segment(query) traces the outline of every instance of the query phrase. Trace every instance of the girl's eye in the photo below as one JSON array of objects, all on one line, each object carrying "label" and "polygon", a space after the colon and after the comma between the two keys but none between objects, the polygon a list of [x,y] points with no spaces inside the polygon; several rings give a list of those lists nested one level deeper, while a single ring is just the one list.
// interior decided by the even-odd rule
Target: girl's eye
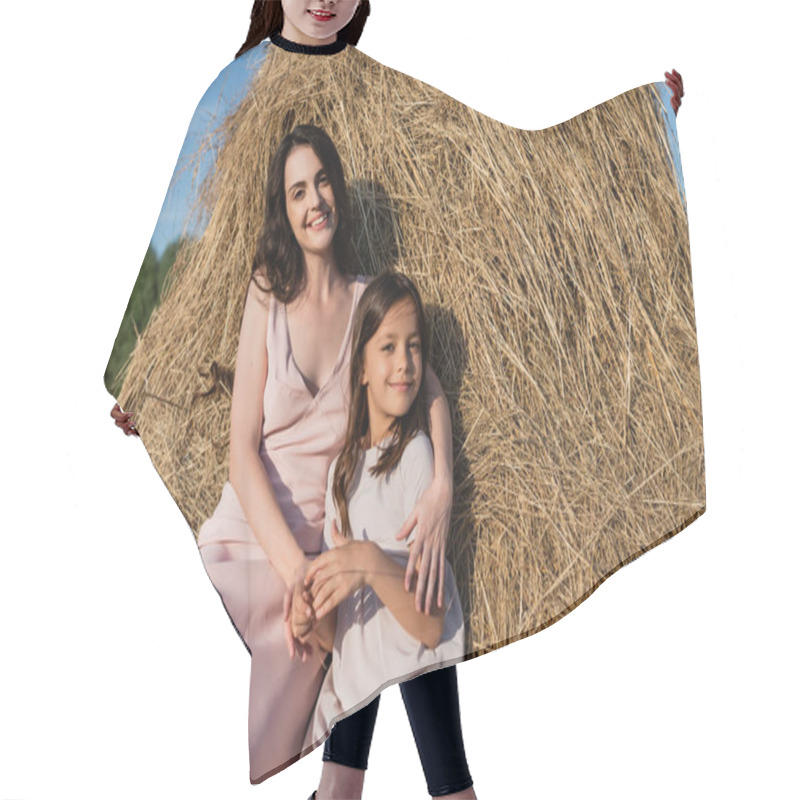
[{"label": "girl's eye", "polygon": [[328,176],[324,173],[320,176],[319,183],[322,184],[327,184],[328,182]]},{"label": "girl's eye", "polygon": [[295,194],[293,199],[295,199],[296,200],[301,198],[303,194],[303,190],[298,190]]},{"label": "girl's eye", "polygon": [[[419,350],[421,345],[417,342],[414,342],[409,345],[412,349]],[[387,351],[394,348],[394,344],[391,343],[384,346],[381,350]]]}]

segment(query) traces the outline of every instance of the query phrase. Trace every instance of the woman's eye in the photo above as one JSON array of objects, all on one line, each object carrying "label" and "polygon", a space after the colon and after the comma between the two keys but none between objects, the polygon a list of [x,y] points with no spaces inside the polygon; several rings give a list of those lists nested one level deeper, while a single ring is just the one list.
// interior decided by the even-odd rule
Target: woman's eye
[{"label": "woman's eye", "polygon": [[381,348],[385,351],[388,351],[394,347],[392,344],[388,344]]},{"label": "woman's eye", "polygon": [[420,349],[420,344],[416,342],[413,343],[409,346],[414,349]]},{"label": "woman's eye", "polygon": [[322,185],[322,183],[328,184],[328,177],[327,175],[323,173],[320,177],[319,181]]}]

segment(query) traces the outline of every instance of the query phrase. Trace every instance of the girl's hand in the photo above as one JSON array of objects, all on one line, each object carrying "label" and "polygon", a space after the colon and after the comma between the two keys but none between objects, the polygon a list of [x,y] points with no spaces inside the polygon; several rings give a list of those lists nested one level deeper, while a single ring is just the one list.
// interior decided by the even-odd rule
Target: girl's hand
[{"label": "girl's hand", "polygon": [[435,479],[420,497],[411,514],[395,538],[399,539],[407,538],[415,527],[417,531],[416,537],[410,546],[410,553],[405,578],[405,590],[410,591],[415,569],[418,567],[416,591],[416,610],[421,613],[424,605],[425,613],[430,615],[433,599],[438,585],[437,606],[442,607],[444,603],[445,563],[445,552],[452,505],[452,489],[442,482]]},{"label": "girl's hand", "polygon": [[341,536],[335,520],[332,521],[332,537],[336,548],[323,553],[315,559],[305,576],[305,586],[310,589],[313,601],[313,611],[316,619],[321,619],[357,590],[368,583],[373,564],[374,543],[366,541],[354,541]]},{"label": "girl's hand", "polygon": [[672,90],[673,95],[671,99],[671,103],[673,110],[676,115],[681,104],[681,99],[684,95],[683,84],[681,75],[675,70],[673,68],[672,72],[665,72],[666,82],[667,86]]},{"label": "girl's hand", "polygon": [[116,425],[124,431],[126,435],[131,435],[140,436],[132,418],[132,412],[123,412],[117,402],[111,410],[111,415],[114,419]]}]

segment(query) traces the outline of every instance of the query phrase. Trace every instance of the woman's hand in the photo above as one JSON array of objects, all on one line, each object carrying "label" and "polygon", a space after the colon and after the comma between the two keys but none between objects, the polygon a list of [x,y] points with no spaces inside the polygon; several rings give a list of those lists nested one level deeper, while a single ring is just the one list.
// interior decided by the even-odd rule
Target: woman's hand
[{"label": "woman's hand", "polygon": [[302,644],[307,644],[315,621],[313,612],[312,599],[309,591],[304,587],[302,583],[297,583],[292,594],[292,604],[290,620],[292,636]]},{"label": "woman's hand", "polygon": [[323,553],[315,559],[305,576],[305,586],[310,590],[313,601],[313,608],[315,619],[321,619],[357,590],[369,582],[369,576],[373,569],[375,544],[368,541],[352,541],[340,535],[335,519],[332,523],[332,537],[336,548]]},{"label": "woman's hand", "polygon": [[310,595],[304,587],[304,579],[307,565],[304,564],[297,572],[292,585],[285,590],[283,608],[284,632],[290,659],[298,654],[303,662],[312,654],[313,648],[309,642],[311,630],[314,624],[313,613],[310,603]]},{"label": "woman's hand", "polygon": [[437,602],[439,607],[444,605],[445,553],[453,498],[452,487],[434,478],[431,484],[420,497],[411,514],[395,538],[399,539],[407,538],[415,527],[417,532],[414,540],[410,546],[410,553],[405,578],[405,591],[410,591],[415,569],[418,565],[418,572],[416,590],[416,610],[421,613],[424,605],[425,614],[430,614],[438,582],[438,593]]},{"label": "woman's hand", "polygon": [[671,99],[671,103],[673,110],[676,115],[681,104],[681,99],[684,95],[683,84],[681,75],[674,69],[670,72],[665,72],[666,82],[667,86],[672,90],[673,95]]},{"label": "woman's hand", "polygon": [[131,435],[140,436],[132,418],[132,412],[123,412],[117,402],[111,410],[111,415],[114,419],[116,425],[124,431],[126,435]]}]

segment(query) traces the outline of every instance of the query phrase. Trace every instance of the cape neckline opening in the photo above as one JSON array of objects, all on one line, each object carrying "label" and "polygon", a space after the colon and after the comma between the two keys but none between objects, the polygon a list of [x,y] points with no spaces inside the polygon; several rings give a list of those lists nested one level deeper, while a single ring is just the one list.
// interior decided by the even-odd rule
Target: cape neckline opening
[{"label": "cape neckline opening", "polygon": [[284,37],[280,33],[276,33],[269,37],[271,43],[280,48],[292,52],[311,55],[328,55],[340,52],[347,47],[347,41],[344,39],[338,39],[334,42],[322,45],[309,45],[297,43]]}]

